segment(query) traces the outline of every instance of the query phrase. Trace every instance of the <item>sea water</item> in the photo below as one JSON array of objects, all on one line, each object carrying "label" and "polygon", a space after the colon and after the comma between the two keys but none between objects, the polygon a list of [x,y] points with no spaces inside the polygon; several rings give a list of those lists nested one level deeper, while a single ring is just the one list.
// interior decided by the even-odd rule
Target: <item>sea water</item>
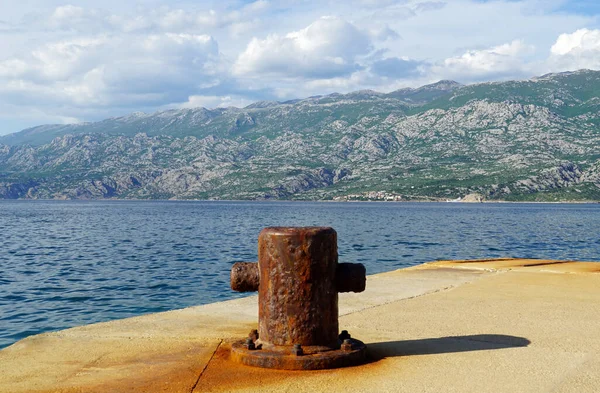
[{"label": "sea water", "polygon": [[461,259],[511,257],[600,261],[600,204],[499,204],[418,203],[242,202],[125,201],[0,201],[0,349],[29,335],[97,322],[208,303],[243,296],[229,289],[229,270],[235,261],[255,261],[257,257],[257,235],[266,226],[330,226],[337,230],[340,261],[364,263],[369,275],[440,259]]}]

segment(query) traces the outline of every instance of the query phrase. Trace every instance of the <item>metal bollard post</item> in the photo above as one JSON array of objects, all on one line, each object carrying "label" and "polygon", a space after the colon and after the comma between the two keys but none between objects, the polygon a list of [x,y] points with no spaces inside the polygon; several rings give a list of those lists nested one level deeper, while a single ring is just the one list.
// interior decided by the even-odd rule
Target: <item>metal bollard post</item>
[{"label": "metal bollard post", "polygon": [[363,264],[338,263],[337,244],[337,233],[330,227],[273,227],[263,229],[259,236],[258,245],[259,263],[242,262],[234,264],[231,273],[231,288],[242,292],[259,290],[259,329],[250,333],[255,348],[251,349],[246,340],[235,343],[232,347],[232,359],[243,364],[261,367],[296,370],[306,370],[342,367],[362,363],[365,358],[366,346],[358,340],[350,339],[348,333],[339,336],[338,317],[338,292],[364,292],[366,281],[366,272]]}]

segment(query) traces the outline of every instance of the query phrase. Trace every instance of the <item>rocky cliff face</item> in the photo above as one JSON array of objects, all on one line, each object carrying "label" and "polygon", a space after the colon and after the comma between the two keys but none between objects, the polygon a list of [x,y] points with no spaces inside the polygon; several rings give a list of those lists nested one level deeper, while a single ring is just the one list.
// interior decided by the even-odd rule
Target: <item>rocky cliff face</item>
[{"label": "rocky cliff face", "polygon": [[245,108],[175,110],[150,114],[137,113],[96,123],[38,127],[0,138],[0,198],[140,198],[263,199],[267,198],[328,199],[379,191],[398,199],[452,199],[475,193],[489,199],[530,200],[561,200],[600,199],[600,99],[600,72],[579,71],[542,77],[527,81],[496,83],[465,86],[447,80],[417,89],[405,89],[386,94],[369,91],[332,95],[282,103],[272,102],[257,103]]}]

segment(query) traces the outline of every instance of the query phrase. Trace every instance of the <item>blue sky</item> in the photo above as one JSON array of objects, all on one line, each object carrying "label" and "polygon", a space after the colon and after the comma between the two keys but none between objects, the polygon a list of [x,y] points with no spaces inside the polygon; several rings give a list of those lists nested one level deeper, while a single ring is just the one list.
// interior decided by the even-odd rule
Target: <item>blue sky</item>
[{"label": "blue sky", "polygon": [[527,78],[537,75],[583,68],[600,69],[600,2],[596,0],[349,0],[345,1],[255,0],[190,1],[186,0],[106,1],[4,0],[0,3],[0,135],[41,124],[92,121],[133,112],[195,107],[244,106],[258,100],[280,100],[363,89],[372,89],[385,92],[405,87],[414,87],[442,79],[452,79],[465,83]]},{"label": "blue sky", "polygon": [[580,13],[584,15],[589,15],[600,14],[600,3],[596,0],[581,0],[577,1],[572,1],[564,2],[559,8],[560,11],[575,13]]}]

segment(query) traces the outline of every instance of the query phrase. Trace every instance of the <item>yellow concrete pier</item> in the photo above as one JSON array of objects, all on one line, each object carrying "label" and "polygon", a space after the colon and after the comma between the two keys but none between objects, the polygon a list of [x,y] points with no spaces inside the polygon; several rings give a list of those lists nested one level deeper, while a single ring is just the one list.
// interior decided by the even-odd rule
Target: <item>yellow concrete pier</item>
[{"label": "yellow concrete pier", "polygon": [[600,263],[545,260],[497,259],[474,261],[441,261],[368,277],[365,293],[340,294],[340,327],[368,345],[371,362],[361,366],[344,369],[304,372],[257,369],[231,363],[228,359],[228,348],[231,342],[245,337],[257,323],[257,296],[179,310],[91,325],[30,337],[0,351],[0,393],[59,392],[293,392],[599,392],[600,385]]}]

